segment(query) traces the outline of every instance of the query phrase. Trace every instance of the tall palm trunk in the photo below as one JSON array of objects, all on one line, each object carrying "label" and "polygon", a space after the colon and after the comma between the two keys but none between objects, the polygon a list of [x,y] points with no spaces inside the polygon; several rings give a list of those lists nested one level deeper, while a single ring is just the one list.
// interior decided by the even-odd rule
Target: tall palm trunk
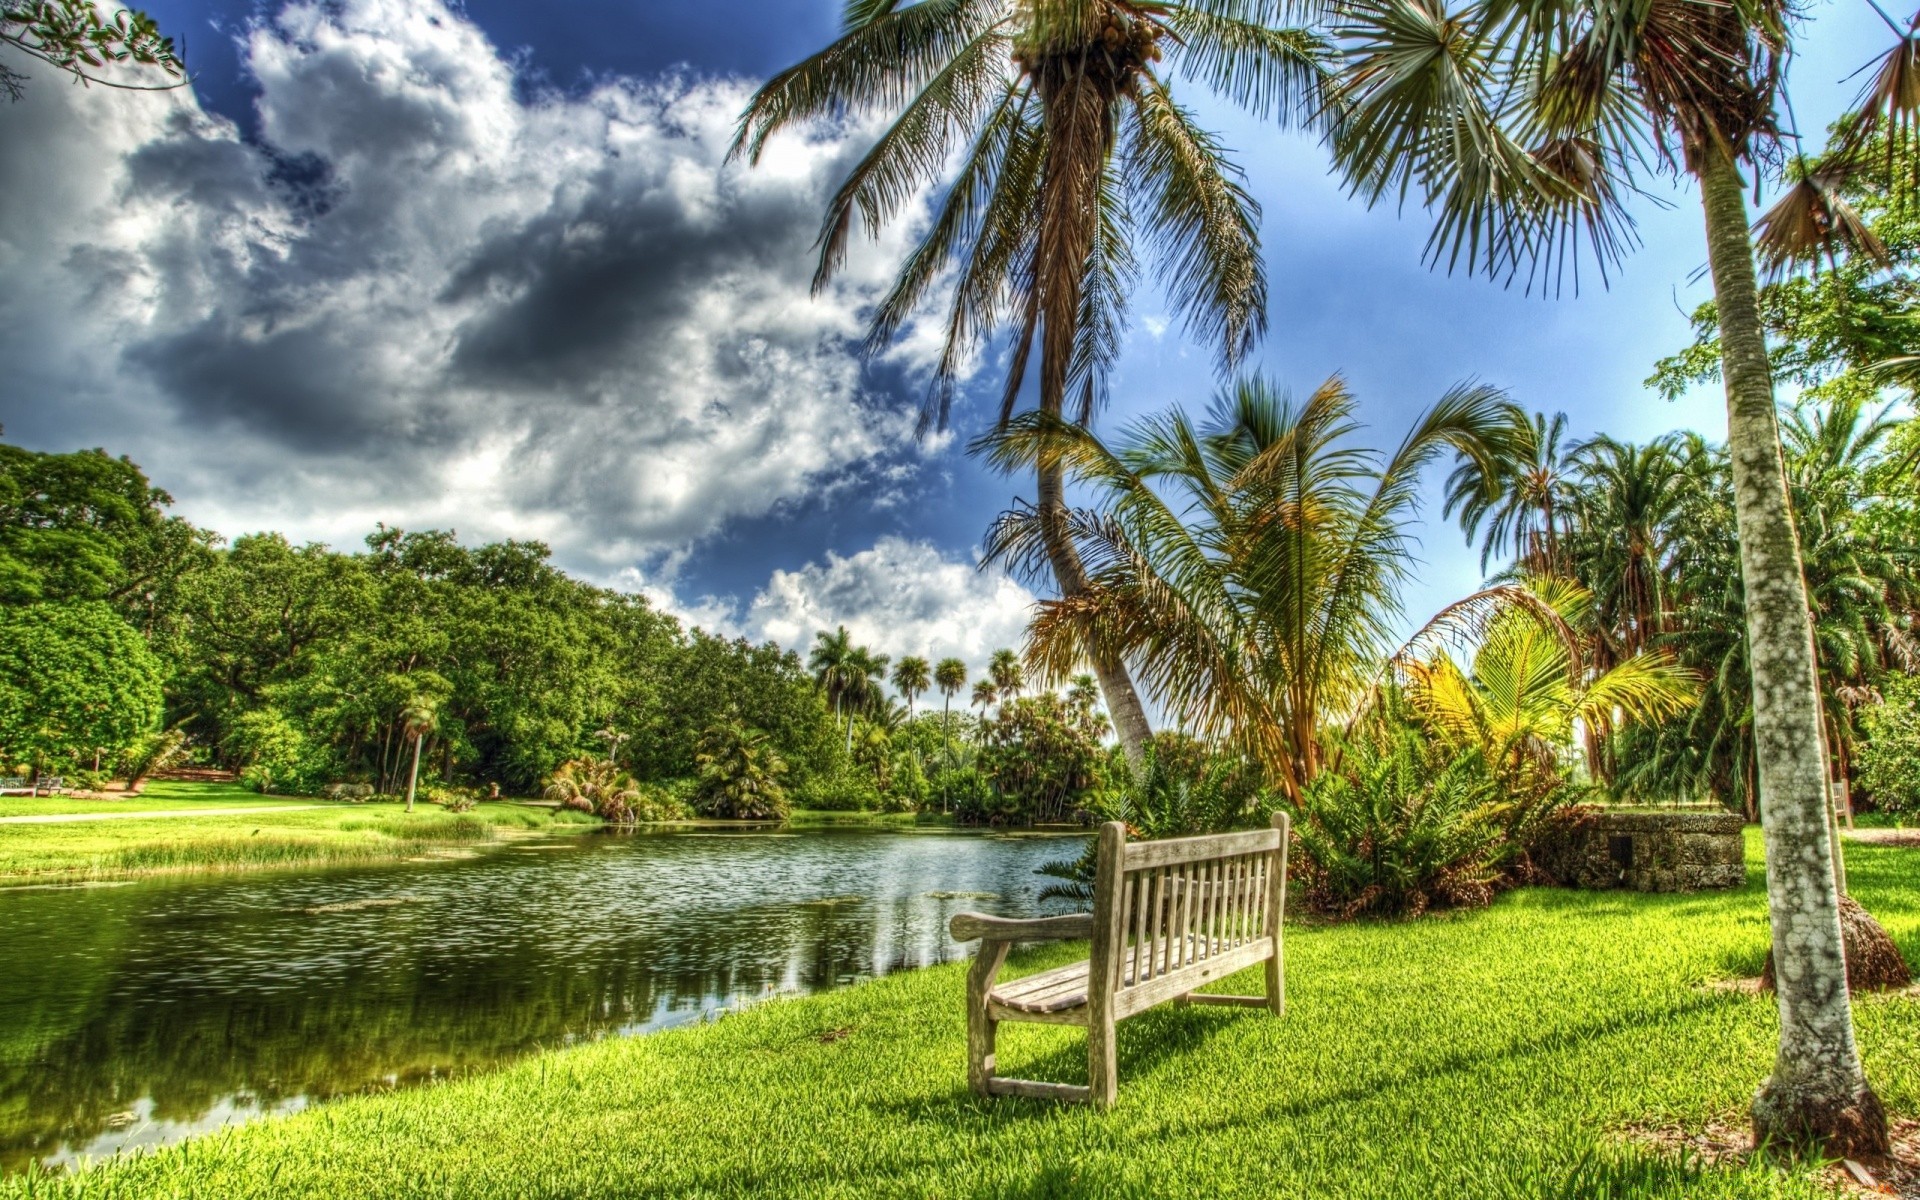
[{"label": "tall palm trunk", "polygon": [[1742,179],[1725,143],[1716,138],[1694,155],[1702,196],[1711,269],[1718,308],[1754,708],[1754,734],[1766,850],[1768,895],[1781,1030],[1775,1067],[1751,1105],[1756,1137],[1788,1142],[1821,1141],[1831,1153],[1847,1156],[1884,1154],[1889,1146],[1885,1113],[1864,1075],[1854,1037],[1835,878],[1811,621],[1779,443],[1773,386],[1761,322]]},{"label": "tall palm trunk", "polygon": [[413,812],[418,770],[422,744],[424,733],[416,733],[408,784],[405,810],[408,814]]},{"label": "tall palm trunk", "polygon": [[[1048,134],[1042,186],[1042,209],[1030,303],[1041,320],[1041,411],[1058,419],[1064,415],[1066,386],[1077,340],[1083,278],[1099,219],[1101,178],[1114,146],[1114,106],[1117,82],[1087,69],[1099,55],[1071,50],[1036,65],[1034,73]],[[1086,570],[1069,531],[1062,464],[1043,455],[1037,470],[1037,509],[1040,531],[1062,597],[1075,598],[1089,591]],[[1097,654],[1092,664],[1128,764],[1137,772],[1144,770],[1144,753],[1153,732],[1124,662]],[[1024,337],[1030,342],[1034,330],[1030,321]],[[1027,343],[1015,351],[1024,360]]]}]

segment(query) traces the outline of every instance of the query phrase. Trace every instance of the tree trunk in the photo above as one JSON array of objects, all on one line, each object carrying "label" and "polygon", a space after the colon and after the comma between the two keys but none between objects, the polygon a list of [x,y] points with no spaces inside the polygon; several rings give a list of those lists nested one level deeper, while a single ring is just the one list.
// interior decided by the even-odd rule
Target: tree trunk
[{"label": "tree trunk", "polygon": [[1779,442],[1772,380],[1760,316],[1742,179],[1725,143],[1717,141],[1698,152],[1696,161],[1719,318],[1754,711],[1754,734],[1766,851],[1768,896],[1781,1031],[1774,1070],[1751,1104],[1756,1140],[1790,1144],[1818,1141],[1831,1155],[1884,1155],[1889,1145],[1885,1112],[1866,1080],[1854,1037],[1833,860],[1818,686],[1814,670],[1812,628]]},{"label": "tree trunk", "polygon": [[416,734],[406,798],[406,806],[405,810],[408,814],[413,812],[421,745],[424,734]]},{"label": "tree trunk", "polygon": [[[1087,55],[1064,55],[1037,74],[1047,136],[1034,288],[1042,323],[1040,408],[1054,418],[1064,417],[1067,379],[1077,339],[1083,280],[1098,220],[1101,179],[1114,146],[1112,99],[1086,71]],[[1086,571],[1069,532],[1062,465],[1043,456],[1038,468],[1038,515],[1041,536],[1062,598],[1072,598],[1087,593]],[[1137,774],[1144,769],[1144,754],[1153,732],[1125,664],[1095,655],[1092,664],[1126,759]]]}]

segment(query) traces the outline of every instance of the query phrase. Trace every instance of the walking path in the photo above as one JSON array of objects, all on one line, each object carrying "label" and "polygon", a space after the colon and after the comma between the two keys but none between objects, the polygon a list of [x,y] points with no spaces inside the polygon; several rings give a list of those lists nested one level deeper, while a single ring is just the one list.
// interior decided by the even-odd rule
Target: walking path
[{"label": "walking path", "polygon": [[315,804],[296,804],[240,807],[191,809],[36,815],[0,817],[0,824],[46,824],[121,819],[170,818],[217,815],[235,815],[286,812],[320,808],[328,806]]}]

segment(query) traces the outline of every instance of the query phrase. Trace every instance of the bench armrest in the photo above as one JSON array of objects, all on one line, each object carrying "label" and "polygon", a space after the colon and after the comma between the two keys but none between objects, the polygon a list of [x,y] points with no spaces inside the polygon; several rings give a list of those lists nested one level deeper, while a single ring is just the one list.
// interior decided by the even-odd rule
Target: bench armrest
[{"label": "bench armrest", "polygon": [[990,941],[1067,940],[1090,938],[1093,933],[1093,918],[1091,914],[1077,914],[1031,919],[1013,919],[968,912],[955,915],[948,925],[954,940],[963,942],[979,939]]}]

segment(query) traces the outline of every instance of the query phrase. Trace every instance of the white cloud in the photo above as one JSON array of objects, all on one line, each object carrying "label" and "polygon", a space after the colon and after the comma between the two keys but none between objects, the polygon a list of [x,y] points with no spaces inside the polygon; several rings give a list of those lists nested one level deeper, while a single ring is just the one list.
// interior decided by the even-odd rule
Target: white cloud
[{"label": "white cloud", "polygon": [[811,563],[796,571],[777,570],[747,608],[742,627],[752,638],[768,638],[805,652],[817,631],[845,624],[855,640],[893,657],[915,654],[933,661],[950,656],[962,658],[978,674],[995,648],[1020,646],[1035,597],[1032,593],[997,568],[981,572],[973,564],[951,561],[929,542],[884,536],[868,549],[846,556],[829,552],[824,563]]},{"label": "white cloud", "polygon": [[913,415],[864,396],[854,343],[914,221],[857,250],[843,278],[819,298],[810,297],[811,247],[825,199],[859,146],[823,130],[777,138],[759,168],[722,164],[747,85],[690,79],[604,81],[584,96],[516,96],[513,68],[464,15],[436,0],[347,0],[291,6],[252,30],[245,53],[258,82],[263,149],[196,105],[189,91],[135,95],[35,79],[24,102],[0,108],[0,272],[0,351],[9,367],[0,416],[12,438],[52,447],[102,443],[154,469],[194,520],[232,534],[265,526],[344,543],[382,520],[457,528],[465,538],[545,538],[565,565],[607,578],[636,561],[659,561],[739,517],[765,514],[832,485],[908,458]]}]

